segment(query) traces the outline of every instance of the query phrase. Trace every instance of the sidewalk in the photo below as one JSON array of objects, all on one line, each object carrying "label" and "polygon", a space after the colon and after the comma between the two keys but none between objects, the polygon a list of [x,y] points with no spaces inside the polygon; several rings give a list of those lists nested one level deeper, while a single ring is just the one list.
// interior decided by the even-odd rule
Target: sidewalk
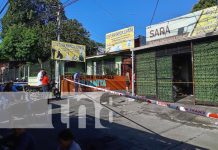
[{"label": "sidewalk", "polygon": [[[218,126],[218,119],[213,119],[193,114],[186,112],[179,111],[166,107],[150,104],[146,102],[139,101],[135,101],[129,98],[111,95],[113,98],[113,106],[123,110],[121,112],[124,114],[135,113],[139,113],[139,115],[143,114],[144,115],[154,115],[161,118],[162,119],[170,120],[171,121],[183,123],[188,124],[192,126],[198,126],[210,128],[217,128]],[[194,109],[198,109],[203,111],[215,113],[218,113],[218,107],[205,106],[199,105],[193,105],[191,97],[187,97],[187,98],[181,100],[174,104],[177,104],[181,106],[186,106],[190,107]],[[101,102],[103,101],[107,101],[107,99],[102,99]],[[107,96],[102,96],[105,97]]]}]

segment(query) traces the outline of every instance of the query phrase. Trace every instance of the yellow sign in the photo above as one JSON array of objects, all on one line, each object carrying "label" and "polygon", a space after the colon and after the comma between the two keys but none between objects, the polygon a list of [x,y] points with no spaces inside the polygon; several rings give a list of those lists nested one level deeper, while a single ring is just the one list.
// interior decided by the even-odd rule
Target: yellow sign
[{"label": "yellow sign", "polygon": [[73,61],[83,62],[85,62],[86,54],[86,47],[83,45],[74,44],[62,42],[52,41],[52,45],[51,56],[52,54],[51,58],[55,60]]},{"label": "yellow sign", "polygon": [[127,28],[113,32],[106,34],[106,51],[107,53],[114,52],[118,51],[125,50],[129,49],[134,48],[134,28],[133,26],[128,28]]},{"label": "yellow sign", "polygon": [[197,23],[195,28],[192,34],[192,36],[202,35],[204,34],[213,32],[217,30],[218,28],[218,7],[216,6],[212,7],[211,7],[207,9],[202,10],[202,13],[200,18]]}]

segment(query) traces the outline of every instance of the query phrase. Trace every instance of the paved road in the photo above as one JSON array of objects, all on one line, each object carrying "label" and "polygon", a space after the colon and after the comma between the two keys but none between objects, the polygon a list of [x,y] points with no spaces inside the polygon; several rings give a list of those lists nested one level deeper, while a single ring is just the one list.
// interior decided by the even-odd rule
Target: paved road
[{"label": "paved road", "polygon": [[[105,93],[84,93],[76,96],[68,96],[70,103],[70,120],[69,124],[75,135],[78,142],[84,150],[127,150],[168,149],[212,149],[216,150],[218,146],[217,140],[218,138],[218,127],[213,124],[214,120],[205,119],[205,118],[164,108],[157,106],[144,103],[135,102],[127,98],[109,95]],[[37,140],[38,144],[38,149],[43,150],[50,150],[55,149],[57,136],[58,132],[66,126],[60,124],[60,115],[59,102],[52,102],[56,114],[53,121],[56,129],[38,129],[30,130]],[[79,110],[84,113],[84,106],[86,109],[86,124],[81,122],[82,126],[86,125],[86,129],[78,129],[78,116],[83,119],[83,116],[79,116],[78,111]],[[103,107],[103,108],[100,114],[100,122],[106,128],[95,129],[95,118],[96,120],[95,109]],[[67,112],[67,107],[62,110],[66,118]],[[109,117],[111,114],[113,117],[113,122]],[[103,106],[99,104],[100,102]]]}]

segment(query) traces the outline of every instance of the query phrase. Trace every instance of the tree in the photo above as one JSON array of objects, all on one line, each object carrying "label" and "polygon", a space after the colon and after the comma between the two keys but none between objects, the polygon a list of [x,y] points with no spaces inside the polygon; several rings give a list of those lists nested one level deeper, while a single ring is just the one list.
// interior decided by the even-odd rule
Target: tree
[{"label": "tree", "polygon": [[[2,24],[3,28],[2,34],[3,42],[1,47],[2,51],[6,54],[10,54],[12,51],[16,51],[15,56],[9,57],[15,59],[20,59],[26,53],[26,58],[32,60],[30,61],[35,61],[39,59],[43,61],[47,60],[50,57],[51,41],[57,40],[57,20],[56,22],[58,8],[59,4],[62,5],[59,0],[19,0],[13,1],[15,0],[10,0],[10,5],[8,10],[6,14],[3,18]],[[90,39],[90,33],[76,20],[70,20],[66,18],[64,10],[62,10],[62,16],[61,37],[61,41],[74,43],[77,44],[82,44],[86,45],[88,55],[92,49],[96,47],[97,43]],[[23,36],[27,35],[29,34],[25,34],[19,37],[17,34],[19,34],[18,29],[14,31],[15,26],[19,26],[19,30],[28,30],[28,33],[31,33],[35,35],[33,40],[38,42],[36,49],[34,44],[28,47],[23,48],[18,50],[16,40],[11,36],[16,33],[15,37],[21,40],[17,40],[23,43],[26,43],[27,38]],[[9,39],[15,40],[15,42],[10,43]],[[22,42],[21,37],[25,40]],[[28,53],[31,49],[32,53]],[[34,53],[35,59],[33,56]],[[21,55],[17,54],[23,54]]]},{"label": "tree", "polygon": [[66,42],[73,43],[77,44],[86,45],[86,53],[87,55],[91,55],[93,50],[95,50],[95,49],[98,45],[95,41],[91,40],[90,39],[90,33],[85,29],[81,23],[80,23],[75,19],[71,20],[67,20],[62,23],[61,32],[61,40]]},{"label": "tree", "polygon": [[32,29],[30,29],[22,25],[13,25],[13,26],[9,28],[7,33],[5,34],[5,38],[3,39],[1,47],[1,53],[6,57],[11,60],[29,61],[33,61],[36,59],[34,58],[40,55],[37,53],[38,47],[38,39],[36,30]]},{"label": "tree", "polygon": [[194,6],[192,10],[193,12],[204,9],[210,7],[215,6],[217,4],[217,0],[198,0],[200,1],[196,4]]},{"label": "tree", "polygon": [[[15,24],[23,24],[28,27],[31,27],[37,25],[46,25],[51,22],[56,23],[57,14],[59,2],[59,0],[30,0],[19,0],[13,1],[15,0],[10,0],[10,5],[8,10],[6,14],[3,18],[2,24],[3,28],[3,34],[6,32],[9,27]],[[63,17],[61,18],[66,19],[66,17],[63,11],[62,16]]]}]

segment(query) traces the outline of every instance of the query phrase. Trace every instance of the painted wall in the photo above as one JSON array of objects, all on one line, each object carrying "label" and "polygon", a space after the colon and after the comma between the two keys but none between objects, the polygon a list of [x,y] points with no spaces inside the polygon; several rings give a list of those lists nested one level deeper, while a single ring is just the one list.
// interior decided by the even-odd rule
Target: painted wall
[{"label": "painted wall", "polygon": [[[65,67],[65,74],[70,74],[80,71],[82,73],[86,72],[85,71],[85,63],[77,62],[76,65],[72,66]],[[62,72],[63,72],[63,71],[61,68]]]},{"label": "painted wall", "polygon": [[[87,75],[96,75],[96,62],[102,61],[102,70],[103,74],[101,75],[105,75],[105,71],[104,60],[108,58],[109,57],[106,57],[98,59],[93,59],[87,60]],[[121,75],[122,63],[122,56],[114,56],[115,58],[115,66],[117,70],[117,75]]]}]

